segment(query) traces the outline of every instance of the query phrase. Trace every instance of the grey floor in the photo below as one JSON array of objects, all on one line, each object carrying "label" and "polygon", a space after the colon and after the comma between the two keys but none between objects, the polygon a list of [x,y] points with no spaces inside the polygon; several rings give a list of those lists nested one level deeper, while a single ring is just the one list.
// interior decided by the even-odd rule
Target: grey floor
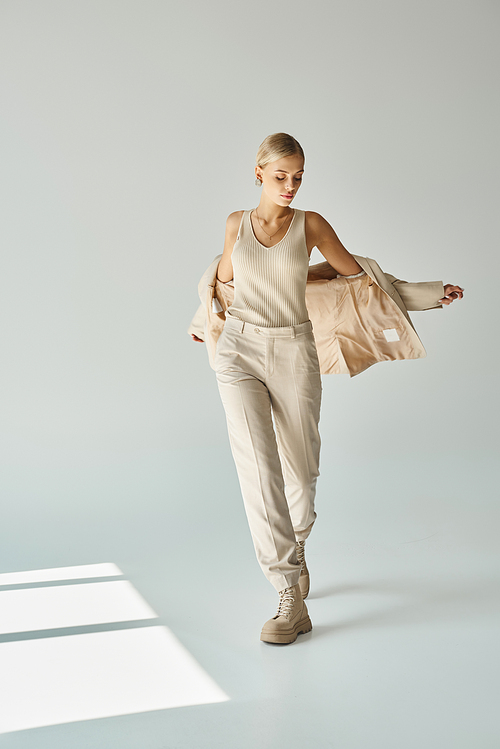
[{"label": "grey floor", "polygon": [[[227,699],[159,710],[130,708],[127,714],[8,731],[0,735],[0,746],[10,749],[106,749],[249,748],[304,747],[349,749],[494,748],[500,747],[498,614],[500,609],[495,466],[487,460],[458,461],[452,456],[428,457],[416,467],[413,458],[364,460],[362,471],[354,456],[340,466],[329,459],[328,444],[323,446],[322,471],[318,487],[318,521],[306,548],[313,583],[308,603],[314,630],[286,647],[259,642],[260,625],[275,612],[276,596],[257,566],[238,492],[236,477],[226,445],[213,445],[210,449],[137,454],[71,455],[52,459],[39,447],[29,475],[14,466],[5,478],[11,499],[2,531],[2,573],[113,562],[151,615],[128,616],[129,622],[40,628],[37,610],[28,611],[27,631],[0,634],[0,653],[17,642],[18,660],[2,678],[10,712],[18,712],[25,724],[36,723],[35,696],[21,687],[36,678],[45,700],[61,700],[61,684],[52,684],[60,664],[47,663],[47,675],[38,673],[25,648],[50,637],[61,643],[70,636],[145,629],[149,626],[166,627]],[[52,589],[49,583],[11,584],[0,586],[0,597],[11,590]],[[100,688],[98,673],[86,673],[88,691]],[[63,691],[71,704],[71,664],[65,663],[69,676]],[[24,703],[8,689],[14,675]],[[180,674],[170,673],[167,677],[174,686]],[[125,661],[135,655],[127,649],[122,654]]]}]

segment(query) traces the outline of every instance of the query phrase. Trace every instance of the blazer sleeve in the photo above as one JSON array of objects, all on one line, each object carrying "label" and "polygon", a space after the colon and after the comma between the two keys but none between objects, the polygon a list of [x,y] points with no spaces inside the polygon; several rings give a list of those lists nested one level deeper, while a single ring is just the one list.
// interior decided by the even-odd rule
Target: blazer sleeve
[{"label": "blazer sleeve", "polygon": [[204,308],[202,304],[200,304],[188,328],[188,334],[192,333],[205,342],[205,334],[204,330],[205,326],[205,312]]},{"label": "blazer sleeve", "polygon": [[385,273],[386,277],[399,294],[408,311],[417,311],[431,309],[442,309],[444,306],[437,301],[444,296],[444,287],[443,282],[439,281],[423,282],[411,283],[397,278],[391,274]]}]

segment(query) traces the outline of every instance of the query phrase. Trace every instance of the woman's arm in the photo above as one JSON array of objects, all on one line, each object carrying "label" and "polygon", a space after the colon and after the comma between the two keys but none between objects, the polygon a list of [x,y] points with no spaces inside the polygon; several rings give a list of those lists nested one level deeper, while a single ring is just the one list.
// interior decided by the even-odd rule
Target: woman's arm
[{"label": "woman's arm", "polygon": [[243,211],[237,211],[230,214],[226,221],[226,227],[223,253],[217,269],[217,279],[225,284],[233,279],[232,254],[233,248],[236,240]]},{"label": "woman's arm", "polygon": [[337,273],[336,269],[331,266],[328,262],[324,262],[309,266],[308,276],[307,281],[324,280],[330,280],[336,278],[338,274]]},{"label": "woman's arm", "polygon": [[403,301],[408,311],[415,311],[426,310],[436,308],[442,308],[442,304],[447,305],[451,304],[454,300],[463,298],[463,288],[456,285],[448,284],[444,284],[440,281],[430,282],[407,282],[397,278],[391,274],[385,273],[386,277],[397,290]]},{"label": "woman's arm", "polygon": [[348,275],[357,273],[363,270],[357,262],[340,241],[336,233],[329,223],[318,213],[311,211],[306,211],[306,233],[308,246],[312,248],[316,246],[320,252],[334,269],[342,275]]}]

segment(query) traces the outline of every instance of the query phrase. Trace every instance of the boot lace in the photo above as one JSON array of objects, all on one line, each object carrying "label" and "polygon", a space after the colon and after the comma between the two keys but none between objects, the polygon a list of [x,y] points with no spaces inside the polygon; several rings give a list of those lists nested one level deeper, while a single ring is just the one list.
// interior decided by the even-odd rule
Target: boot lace
[{"label": "boot lace", "polygon": [[279,592],[279,596],[280,598],[277,612],[276,617],[283,616],[288,619],[292,612],[295,601],[292,586]]},{"label": "boot lace", "polygon": [[301,540],[296,542],[296,547],[297,559],[301,566],[301,572],[305,571],[306,567],[305,558],[305,540]]}]

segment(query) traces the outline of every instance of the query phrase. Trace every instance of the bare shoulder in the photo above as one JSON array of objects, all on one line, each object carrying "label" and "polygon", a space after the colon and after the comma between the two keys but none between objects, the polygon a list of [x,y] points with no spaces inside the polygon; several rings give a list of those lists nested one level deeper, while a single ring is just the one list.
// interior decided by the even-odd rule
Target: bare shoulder
[{"label": "bare shoulder", "polygon": [[307,235],[310,237],[313,244],[312,246],[315,246],[317,242],[321,241],[321,238],[333,231],[332,227],[322,215],[313,211],[305,211],[305,223]]},{"label": "bare shoulder", "polygon": [[329,222],[317,212],[309,211],[305,213],[308,214],[310,222],[307,233],[308,239],[312,246],[316,246],[320,252],[325,258],[332,268],[338,273],[342,275],[348,275],[357,273],[363,270],[351,253],[346,248],[340,240],[336,232]]},{"label": "bare shoulder", "polygon": [[243,210],[238,210],[240,211],[235,211],[229,214],[226,221],[226,227],[230,234],[231,233],[237,234],[242,217],[244,212]]},{"label": "bare shoulder", "polygon": [[306,223],[312,228],[319,228],[329,224],[328,223],[325,218],[320,214],[316,212],[312,211],[305,211],[306,219]]}]

